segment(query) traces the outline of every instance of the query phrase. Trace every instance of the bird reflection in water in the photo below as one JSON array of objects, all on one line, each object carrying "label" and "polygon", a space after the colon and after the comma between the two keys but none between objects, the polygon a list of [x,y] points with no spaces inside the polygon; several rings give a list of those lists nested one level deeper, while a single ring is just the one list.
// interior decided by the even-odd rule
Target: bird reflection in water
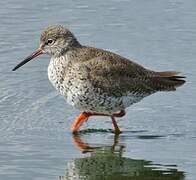
[{"label": "bird reflection in water", "polygon": [[144,160],[132,159],[127,157],[123,157],[123,153],[125,150],[125,146],[119,142],[119,135],[114,135],[114,140],[112,145],[98,145],[86,143],[82,140],[83,135],[73,135],[73,141],[75,145],[79,148],[82,153],[88,154],[88,156],[83,158],[75,158],[72,162],[68,163],[66,171],[64,176],[59,177],[60,180],[184,180],[184,172],[176,170],[176,166],[155,165],[150,161]]}]

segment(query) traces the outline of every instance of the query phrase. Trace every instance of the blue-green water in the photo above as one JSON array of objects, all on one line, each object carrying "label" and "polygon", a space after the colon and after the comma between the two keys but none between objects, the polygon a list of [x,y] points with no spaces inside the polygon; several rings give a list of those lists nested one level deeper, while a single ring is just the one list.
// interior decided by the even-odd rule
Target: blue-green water
[{"label": "blue-green water", "polygon": [[[111,180],[125,179],[145,180],[149,179],[154,180],[162,179],[167,180],[195,180],[196,174],[196,121],[195,116],[196,100],[196,0],[190,0],[155,0],[143,0],[73,1],[46,1],[9,0],[0,2],[0,117],[0,179],[5,180],[13,179],[18,180],[46,180],[60,179]],[[46,56],[40,57],[15,72],[10,71],[13,67],[31,52],[38,47],[40,31],[50,24],[62,24],[71,29],[82,44],[93,46],[110,50],[129,58],[133,58],[139,63],[149,68],[157,70],[175,70],[183,72],[187,77],[187,83],[177,91],[173,93],[158,93],[127,109],[127,115],[118,121],[123,133],[116,137],[109,131],[103,131],[111,128],[111,120],[107,118],[96,117],[91,119],[84,125],[84,129],[98,129],[83,132],[77,136],[72,136],[70,129],[72,122],[80,112],[65,103],[63,97],[59,96],[47,79],[47,66],[50,59]]]}]

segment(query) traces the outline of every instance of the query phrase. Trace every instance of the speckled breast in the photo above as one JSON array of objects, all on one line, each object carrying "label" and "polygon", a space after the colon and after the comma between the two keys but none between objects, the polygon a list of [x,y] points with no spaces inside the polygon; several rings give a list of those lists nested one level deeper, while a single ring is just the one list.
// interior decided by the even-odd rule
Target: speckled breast
[{"label": "speckled breast", "polygon": [[64,56],[62,56],[58,58],[51,58],[48,68],[48,77],[50,81],[52,84],[61,95],[66,96],[68,89],[67,85],[64,83],[65,75],[65,71],[67,64],[66,60]]}]

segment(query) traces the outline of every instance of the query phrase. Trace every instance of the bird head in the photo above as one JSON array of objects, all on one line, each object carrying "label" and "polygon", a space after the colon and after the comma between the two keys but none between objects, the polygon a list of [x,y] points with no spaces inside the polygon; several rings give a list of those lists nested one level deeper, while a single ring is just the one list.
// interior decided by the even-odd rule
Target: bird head
[{"label": "bird head", "polygon": [[55,25],[57,26],[50,26],[47,28],[41,33],[40,42],[39,48],[35,51],[29,56],[27,57],[12,70],[14,71],[28,62],[38,56],[42,54],[48,54],[51,56],[58,57],[62,55],[67,52],[69,48],[79,46],[81,45],[79,43],[74,36],[69,30],[64,27],[60,25]]}]

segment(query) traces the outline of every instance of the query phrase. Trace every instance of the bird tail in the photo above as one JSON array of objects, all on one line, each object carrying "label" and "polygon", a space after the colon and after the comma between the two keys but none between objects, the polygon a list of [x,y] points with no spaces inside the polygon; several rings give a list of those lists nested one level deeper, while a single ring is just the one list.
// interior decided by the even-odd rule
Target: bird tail
[{"label": "bird tail", "polygon": [[153,88],[154,88],[158,91],[175,91],[178,87],[183,85],[186,81],[184,80],[185,76],[178,76],[179,72],[173,71],[165,71],[163,72],[155,72],[154,77],[152,77],[152,82]]}]

